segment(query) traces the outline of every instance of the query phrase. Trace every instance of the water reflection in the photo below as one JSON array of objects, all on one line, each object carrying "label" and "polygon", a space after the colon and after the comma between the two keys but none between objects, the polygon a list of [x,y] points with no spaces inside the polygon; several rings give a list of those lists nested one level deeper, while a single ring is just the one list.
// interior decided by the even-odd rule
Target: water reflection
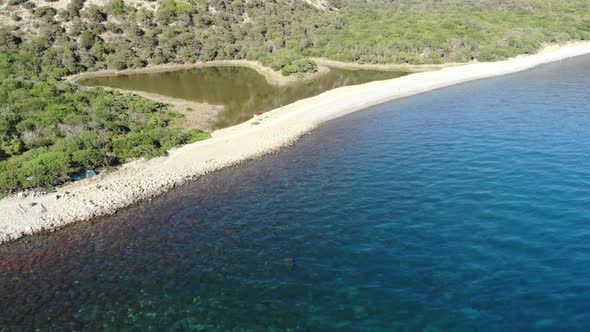
[{"label": "water reflection", "polygon": [[222,128],[243,122],[251,118],[253,114],[270,110],[339,87],[398,77],[407,74],[402,72],[395,72],[364,70],[354,70],[332,69],[329,73],[311,81],[298,83],[280,87],[269,84],[264,77],[252,69],[240,67],[209,67],[175,71],[91,78],[80,81],[81,84],[91,86],[106,86],[128,90],[141,91],[208,104],[224,106],[224,111],[220,113],[213,128]]}]

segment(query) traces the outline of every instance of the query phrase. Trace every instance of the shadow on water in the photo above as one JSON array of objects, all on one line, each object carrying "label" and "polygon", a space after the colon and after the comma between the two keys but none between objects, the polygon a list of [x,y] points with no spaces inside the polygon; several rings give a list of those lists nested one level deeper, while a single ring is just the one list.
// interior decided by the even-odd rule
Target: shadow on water
[{"label": "shadow on water", "polygon": [[141,91],[213,105],[224,105],[224,111],[219,114],[214,128],[222,128],[241,123],[251,118],[253,114],[271,110],[294,102],[298,100],[314,96],[326,91],[339,87],[366,83],[372,81],[390,79],[408,74],[403,72],[333,69],[328,73],[308,82],[302,82],[280,87],[269,84],[264,77],[252,69],[241,67],[210,67],[164,72],[126,75],[91,78],[80,81],[80,84],[91,86],[105,86],[135,91]]}]

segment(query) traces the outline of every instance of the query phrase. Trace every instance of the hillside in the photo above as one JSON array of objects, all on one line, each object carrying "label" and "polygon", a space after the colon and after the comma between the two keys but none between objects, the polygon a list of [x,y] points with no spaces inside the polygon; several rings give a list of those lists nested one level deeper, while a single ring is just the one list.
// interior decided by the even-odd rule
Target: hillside
[{"label": "hillside", "polygon": [[280,0],[276,1],[168,0],[156,1],[84,0],[9,0],[0,6],[4,50],[21,40],[31,40],[34,36],[40,52],[51,45],[73,61],[58,59],[70,73],[90,69],[114,69],[135,68],[153,64],[235,59],[257,60],[285,74],[315,70],[315,65],[306,59],[310,57],[324,57],[336,60],[366,63],[432,63],[499,60],[519,54],[535,52],[543,43],[589,38],[590,34],[590,4],[584,0],[548,1],[524,0],[459,0],[427,1],[405,0],[392,1],[372,0],[363,1],[341,0]]}]

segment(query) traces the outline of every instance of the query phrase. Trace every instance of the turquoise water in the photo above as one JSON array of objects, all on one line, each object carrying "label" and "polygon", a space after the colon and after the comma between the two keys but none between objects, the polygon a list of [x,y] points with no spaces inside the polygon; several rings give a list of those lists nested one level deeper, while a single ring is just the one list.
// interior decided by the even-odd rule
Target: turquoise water
[{"label": "turquoise water", "polygon": [[53,234],[29,238],[0,248],[0,326],[29,328],[139,330],[230,330],[281,331],[285,330],[408,331],[587,331],[590,326],[590,82],[590,57],[581,57],[518,74],[448,88],[376,107],[328,123],[283,152],[208,176],[161,197],[91,223],[82,223]]}]

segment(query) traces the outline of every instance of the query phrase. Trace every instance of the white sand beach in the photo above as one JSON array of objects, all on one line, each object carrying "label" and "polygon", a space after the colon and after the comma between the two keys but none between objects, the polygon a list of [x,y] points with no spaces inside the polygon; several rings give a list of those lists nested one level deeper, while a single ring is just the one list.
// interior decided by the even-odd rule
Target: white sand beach
[{"label": "white sand beach", "polygon": [[54,193],[44,194],[17,195],[0,200],[0,242],[10,241],[35,232],[57,229],[67,224],[113,213],[136,202],[162,194],[171,188],[210,172],[270,153],[295,142],[303,135],[324,122],[374,105],[440,88],[475,80],[513,73],[551,62],[590,53],[590,42],[580,42],[566,45],[548,47],[538,54],[492,63],[475,63],[413,74],[395,79],[339,88],[324,93],[263,114],[260,119],[253,119],[242,124],[214,132],[211,139],[192,144],[170,151],[169,156],[156,158],[148,161],[140,160],[124,165],[114,172],[64,186]]}]

